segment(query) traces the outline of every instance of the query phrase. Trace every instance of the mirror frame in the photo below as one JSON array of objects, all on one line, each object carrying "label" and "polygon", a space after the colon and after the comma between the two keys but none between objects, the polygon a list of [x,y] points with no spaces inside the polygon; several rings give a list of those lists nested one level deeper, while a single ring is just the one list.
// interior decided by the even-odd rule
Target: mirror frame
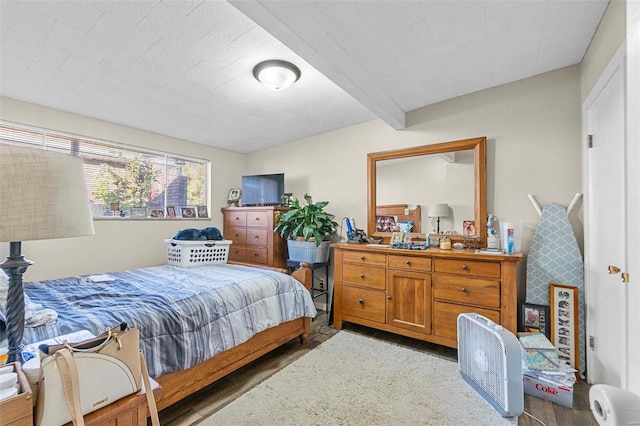
[{"label": "mirror frame", "polygon": [[[378,161],[452,152],[470,150],[474,150],[474,217],[476,234],[479,238],[479,247],[486,247],[486,241],[487,195],[486,150],[486,137],[468,139],[413,147],[409,148],[371,153],[367,154],[367,184],[368,188],[367,223],[367,231],[368,235],[383,239],[383,243],[389,243],[392,233],[386,232],[377,232],[375,228],[376,224],[376,207],[377,203],[376,182],[377,175],[376,166]],[[463,240],[461,234],[447,234],[454,242]],[[424,238],[426,232],[411,234],[415,236]],[[440,236],[444,234],[428,234],[434,236]]]}]

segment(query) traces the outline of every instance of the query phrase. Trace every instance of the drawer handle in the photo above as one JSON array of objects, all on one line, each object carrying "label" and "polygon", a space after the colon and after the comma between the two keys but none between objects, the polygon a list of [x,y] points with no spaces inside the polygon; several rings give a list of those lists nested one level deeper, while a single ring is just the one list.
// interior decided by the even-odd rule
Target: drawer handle
[{"label": "drawer handle", "polygon": [[365,256],[361,256],[360,259],[364,261],[365,260]]},{"label": "drawer handle", "polygon": [[464,270],[468,270],[469,269],[467,265],[463,265],[462,268]]},{"label": "drawer handle", "polygon": [[411,261],[407,260],[405,263],[407,263],[405,264],[410,266],[411,265]]},{"label": "drawer handle", "polygon": [[258,221],[261,219],[257,217],[256,216],[255,220]]},{"label": "drawer handle", "polygon": [[462,288],[461,291],[466,293],[467,291],[467,289],[466,288]]},{"label": "drawer handle", "polygon": [[235,218],[233,219],[237,221],[241,219],[239,217],[235,217]]},{"label": "drawer handle", "polygon": [[364,299],[360,298],[362,299],[359,299],[359,304],[364,305]]},{"label": "drawer handle", "polygon": [[363,274],[361,274],[360,277],[362,279],[364,279],[365,275]]},{"label": "drawer handle", "polygon": [[257,235],[253,237],[256,239],[258,239],[261,238]]},{"label": "drawer handle", "polygon": [[260,255],[258,253],[254,253],[254,257],[258,257]]},{"label": "drawer handle", "polygon": [[391,300],[392,298],[391,294],[390,296],[389,294],[387,297],[388,300]]}]

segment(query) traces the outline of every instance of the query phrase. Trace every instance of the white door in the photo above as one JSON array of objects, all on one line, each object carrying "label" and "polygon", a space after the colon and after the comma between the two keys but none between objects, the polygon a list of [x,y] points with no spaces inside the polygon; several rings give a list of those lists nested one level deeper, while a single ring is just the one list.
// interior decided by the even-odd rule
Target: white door
[{"label": "white door", "polygon": [[[627,285],[621,281],[621,272],[627,272],[626,257],[626,244],[625,137],[625,100],[624,49],[621,54],[616,55],[585,103],[583,109],[583,120],[586,132],[592,139],[592,147],[585,150],[585,277],[587,337],[587,378],[590,383],[604,383],[619,387],[626,387],[627,367]],[[620,273],[609,274],[609,267],[619,268]],[[593,348],[589,347],[590,337],[593,337]]]}]

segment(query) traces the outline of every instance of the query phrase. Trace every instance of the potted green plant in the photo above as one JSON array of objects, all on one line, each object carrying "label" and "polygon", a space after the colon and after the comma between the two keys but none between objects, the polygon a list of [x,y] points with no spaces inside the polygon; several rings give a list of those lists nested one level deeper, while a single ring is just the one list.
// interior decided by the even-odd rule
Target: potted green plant
[{"label": "potted green plant", "polygon": [[311,195],[305,194],[306,205],[301,205],[298,199],[291,197],[288,201],[289,210],[278,217],[274,231],[278,233],[287,240],[290,260],[314,263],[322,263],[328,261],[330,241],[335,235],[338,224],[333,220],[335,216],[323,210],[329,202],[325,201],[313,203]]}]

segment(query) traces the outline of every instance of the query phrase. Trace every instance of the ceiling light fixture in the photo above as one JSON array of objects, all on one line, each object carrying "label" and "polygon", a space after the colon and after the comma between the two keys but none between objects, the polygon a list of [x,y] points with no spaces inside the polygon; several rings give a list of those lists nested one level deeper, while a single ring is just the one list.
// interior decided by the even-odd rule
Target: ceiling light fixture
[{"label": "ceiling light fixture", "polygon": [[255,78],[268,88],[275,91],[283,90],[288,88],[296,82],[300,78],[301,74],[300,69],[294,65],[288,62],[280,60],[267,60],[256,65],[253,70],[253,74]]}]

